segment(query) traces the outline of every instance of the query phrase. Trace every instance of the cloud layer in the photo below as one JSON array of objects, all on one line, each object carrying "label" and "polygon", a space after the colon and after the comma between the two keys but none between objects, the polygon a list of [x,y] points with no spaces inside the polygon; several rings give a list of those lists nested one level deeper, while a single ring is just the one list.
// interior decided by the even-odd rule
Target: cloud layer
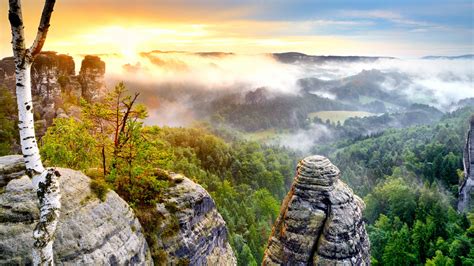
[{"label": "cloud layer", "polygon": [[[197,115],[193,110],[196,103],[203,104],[223,95],[235,93],[243,93],[263,87],[275,95],[297,95],[301,92],[300,80],[306,78],[315,78],[325,81],[331,81],[336,85],[343,82],[348,77],[355,76],[366,70],[376,70],[383,79],[373,81],[381,88],[389,93],[395,91],[413,102],[429,104],[445,111],[449,110],[451,104],[468,97],[474,97],[474,65],[472,60],[457,60],[439,59],[433,60],[417,59],[413,60],[391,59],[380,59],[373,61],[360,61],[350,62],[330,61],[322,63],[299,63],[289,64],[280,62],[270,54],[246,55],[227,53],[203,53],[150,51],[138,54],[132,59],[116,55],[102,57],[107,63],[107,78],[110,87],[117,81],[123,80],[135,89],[145,93],[147,104],[161,114],[151,116],[157,124],[187,125],[196,119],[202,119],[201,114]],[[338,100],[329,86],[327,90],[318,92],[321,97]]]}]

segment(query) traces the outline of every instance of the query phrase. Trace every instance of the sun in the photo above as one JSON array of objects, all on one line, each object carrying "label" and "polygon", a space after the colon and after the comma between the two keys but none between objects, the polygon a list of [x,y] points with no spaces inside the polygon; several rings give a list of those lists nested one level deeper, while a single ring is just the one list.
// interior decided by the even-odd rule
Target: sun
[{"label": "sun", "polygon": [[101,26],[93,29],[89,28],[84,32],[70,37],[71,41],[68,42],[56,43],[62,45],[69,45],[72,43],[81,43],[81,49],[86,49],[90,53],[102,54],[115,53],[131,61],[136,60],[140,52],[154,50],[166,47],[170,47],[170,44],[190,43],[197,39],[206,37],[208,33],[205,29],[205,25],[189,25],[185,26],[181,25],[164,24],[162,25],[117,25]]}]

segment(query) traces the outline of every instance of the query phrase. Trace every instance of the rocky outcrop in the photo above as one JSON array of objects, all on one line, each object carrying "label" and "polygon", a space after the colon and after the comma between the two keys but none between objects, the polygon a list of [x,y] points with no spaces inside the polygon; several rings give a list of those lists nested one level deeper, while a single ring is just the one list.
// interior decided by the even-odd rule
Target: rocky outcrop
[{"label": "rocky outcrop", "polygon": [[82,62],[80,71],[79,76],[79,82],[82,88],[82,97],[89,101],[93,101],[98,99],[103,96],[106,90],[105,85],[104,79],[105,69],[105,63],[98,56],[86,55]]},{"label": "rocky outcrop", "polygon": [[297,173],[289,193],[284,200],[279,216],[276,221],[263,259],[263,265],[370,265],[370,250],[369,241],[362,218],[362,211],[365,205],[361,199],[353,194],[352,190],[339,179],[340,175],[340,170],[326,158],[321,156],[311,156],[300,161],[297,168]]},{"label": "rocky outcrop", "polygon": [[0,188],[4,188],[10,181],[19,177],[20,177],[25,174],[25,169],[24,162],[22,157],[17,155],[9,155],[11,156],[6,156],[0,157]]},{"label": "rocky outcrop", "polygon": [[[36,137],[40,138],[44,135],[48,127],[52,125],[54,118],[61,117],[79,117],[79,112],[76,111],[78,107],[80,98],[83,98],[88,101],[94,101],[98,100],[104,96],[107,90],[105,86],[104,76],[105,72],[105,64],[98,56],[86,56],[81,64],[81,69],[79,75],[75,75],[75,62],[71,56],[52,52],[42,52],[36,57],[31,69],[32,87],[32,92],[34,104]],[[0,60],[0,90],[9,90],[12,95],[16,95],[15,88],[15,73],[13,57],[8,57]],[[18,152],[18,149],[12,149],[11,152]]]},{"label": "rocky outcrop", "polygon": [[[158,247],[166,255],[161,258],[165,265],[179,265],[179,263],[183,263],[191,265],[236,265],[236,259],[230,246],[227,239],[227,230],[225,222],[217,210],[214,201],[206,190],[182,175],[175,174],[171,174],[172,182],[176,184],[168,189],[164,196],[164,201],[156,206],[158,213],[163,219],[159,236]],[[162,232],[170,232],[165,234]]]},{"label": "rocky outcrop", "polygon": [[0,87],[4,86],[8,88],[14,88],[15,86],[15,73],[14,58],[12,57],[7,57],[0,60]]},{"label": "rocky outcrop", "polygon": [[[51,125],[53,119],[59,115],[57,111],[59,107],[63,106],[66,101],[77,104],[80,98],[92,101],[99,99],[105,94],[106,90],[104,79],[105,69],[105,63],[97,56],[86,55],[82,62],[80,71],[78,75],[75,74],[75,62],[71,56],[52,52],[41,52],[35,59],[31,69],[32,79],[32,92],[35,103],[35,112],[39,114],[43,123],[47,126]],[[12,57],[8,57],[0,60],[0,86],[7,87],[15,96],[15,85],[14,62]]]},{"label": "rocky outcrop", "polygon": [[[141,265],[151,264],[150,253],[140,225],[131,208],[113,191],[108,192],[104,203],[96,198],[89,188],[89,178],[80,172],[68,169],[58,168],[61,175],[60,180],[62,196],[61,202],[62,206],[54,247],[56,264],[63,265]],[[17,265],[30,264],[33,241],[32,233],[39,216],[37,198],[30,179],[22,173],[24,167],[19,156],[0,157],[0,170],[1,180],[9,180],[6,186],[2,186],[0,194],[0,264]]]},{"label": "rocky outcrop", "polygon": [[[145,239],[145,234],[142,227],[131,208],[114,191],[109,191],[104,202],[100,201],[91,191],[89,185],[89,178],[80,172],[62,168],[57,168],[61,175],[59,181],[62,194],[62,207],[54,246],[56,263],[60,265],[153,265],[150,249]],[[160,257],[153,259],[161,265],[236,265],[236,259],[227,239],[227,230],[225,222],[217,210],[214,201],[205,189],[182,175],[170,174],[170,181],[173,185],[163,194],[163,200],[154,207],[153,212],[147,212],[158,228],[147,228],[148,232],[154,232],[152,247],[160,250]],[[7,264],[21,265],[31,263],[31,253],[33,241],[32,233],[39,216],[37,198],[30,179],[24,175],[24,164],[21,155],[0,157],[0,265]]]},{"label": "rocky outcrop", "polygon": [[463,156],[464,174],[464,178],[461,183],[459,192],[458,207],[458,212],[467,212],[474,209],[474,201],[472,200],[474,197],[474,115],[470,122],[470,126],[467,137]]},{"label": "rocky outcrop", "polygon": [[36,57],[32,67],[32,91],[33,95],[41,96],[41,104],[54,104],[54,101],[61,97],[62,88],[61,85],[64,79],[75,75],[75,64],[73,58],[68,55],[58,54],[54,52],[43,52]]}]

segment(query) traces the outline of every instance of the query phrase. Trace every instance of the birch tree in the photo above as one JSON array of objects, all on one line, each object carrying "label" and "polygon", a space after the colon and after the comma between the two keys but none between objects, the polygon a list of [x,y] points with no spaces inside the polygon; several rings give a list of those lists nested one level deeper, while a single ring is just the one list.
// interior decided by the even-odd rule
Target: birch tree
[{"label": "birch tree", "polygon": [[33,232],[34,241],[33,256],[33,265],[53,265],[53,252],[52,248],[60,209],[60,195],[58,178],[60,174],[53,169],[45,169],[41,160],[36,140],[34,126],[33,105],[31,87],[31,67],[35,57],[40,53],[45,42],[50,24],[50,20],[56,0],[46,0],[43,9],[36,37],[31,47],[27,49],[25,45],[24,25],[22,15],[21,0],[9,0],[9,10],[8,17],[10,22],[12,35],[12,45],[14,58],[16,82],[16,91],[18,110],[18,123],[22,153],[25,161],[26,172],[33,180],[33,184],[36,189],[39,202],[40,214],[40,219]]}]

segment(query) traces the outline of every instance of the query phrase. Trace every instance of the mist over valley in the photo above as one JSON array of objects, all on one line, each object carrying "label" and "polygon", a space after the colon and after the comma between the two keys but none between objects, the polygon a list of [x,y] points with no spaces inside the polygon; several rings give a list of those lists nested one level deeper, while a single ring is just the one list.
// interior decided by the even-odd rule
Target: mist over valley
[{"label": "mist over valley", "polygon": [[313,145],[344,135],[354,137],[376,133],[389,128],[397,128],[420,124],[429,124],[440,119],[443,113],[449,112],[469,103],[474,96],[474,64],[471,56],[451,57],[429,57],[410,59],[402,59],[391,57],[336,56],[313,56],[297,53],[262,54],[250,55],[215,52],[200,53],[156,50],[149,52],[142,52],[132,57],[123,57],[116,55],[102,55],[102,59],[107,62],[106,80],[109,88],[119,81],[123,81],[134,91],[141,92],[141,100],[149,109],[149,116],[145,122],[150,125],[189,126],[199,122],[207,122],[241,132],[243,137],[280,145],[308,152],[308,145],[299,145],[290,139],[295,136]]}]

